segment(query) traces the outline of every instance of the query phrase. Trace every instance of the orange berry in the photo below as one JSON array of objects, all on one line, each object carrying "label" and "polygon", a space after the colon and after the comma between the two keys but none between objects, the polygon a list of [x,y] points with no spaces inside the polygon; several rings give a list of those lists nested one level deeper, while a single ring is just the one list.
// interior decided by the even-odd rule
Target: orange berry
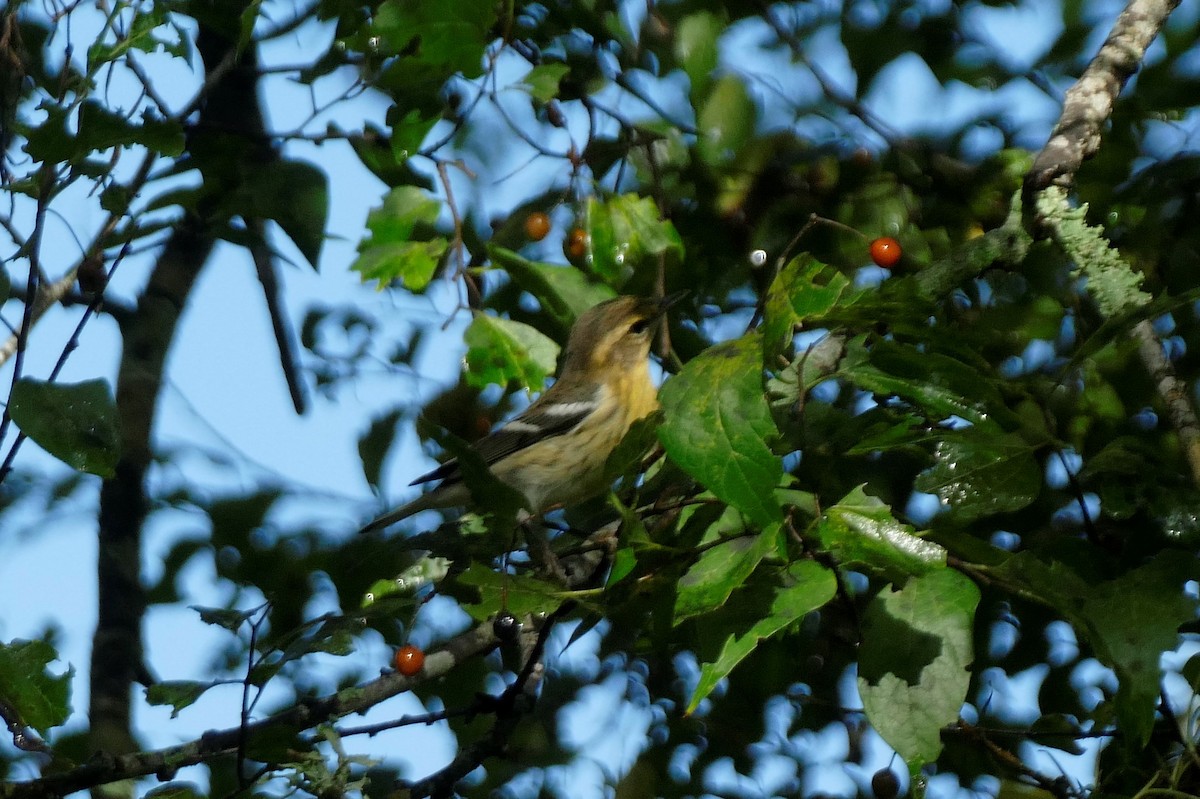
[{"label": "orange berry", "polygon": [[532,212],[526,216],[524,223],[524,230],[527,237],[533,241],[540,241],[544,239],[549,232],[551,227],[551,223],[547,214],[542,212]]},{"label": "orange berry", "polygon": [[581,228],[575,227],[570,232],[564,242],[563,249],[565,254],[569,260],[576,261],[583,259],[587,251],[587,233]]},{"label": "orange berry", "polygon": [[902,249],[900,244],[896,239],[889,237],[881,237],[873,240],[869,246],[870,255],[875,264],[886,269],[894,267],[902,257]]},{"label": "orange berry", "polygon": [[393,661],[395,669],[407,678],[413,676],[420,672],[424,665],[425,655],[421,649],[411,644],[400,647],[395,653]]}]

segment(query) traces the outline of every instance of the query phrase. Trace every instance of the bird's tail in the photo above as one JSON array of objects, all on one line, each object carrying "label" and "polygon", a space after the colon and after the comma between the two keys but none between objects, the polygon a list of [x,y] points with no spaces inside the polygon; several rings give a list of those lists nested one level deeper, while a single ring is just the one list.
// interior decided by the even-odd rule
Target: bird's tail
[{"label": "bird's tail", "polygon": [[437,490],[426,493],[403,505],[377,517],[360,529],[359,534],[366,534],[383,530],[413,515],[422,511],[445,506],[445,503]]}]

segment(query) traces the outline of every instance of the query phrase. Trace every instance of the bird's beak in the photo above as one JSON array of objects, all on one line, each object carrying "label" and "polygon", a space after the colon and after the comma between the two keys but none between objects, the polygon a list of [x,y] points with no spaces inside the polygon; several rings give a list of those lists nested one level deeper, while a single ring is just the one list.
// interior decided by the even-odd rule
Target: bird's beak
[{"label": "bird's beak", "polygon": [[665,314],[668,310],[679,302],[690,293],[689,290],[682,290],[664,296],[658,303],[656,318]]}]

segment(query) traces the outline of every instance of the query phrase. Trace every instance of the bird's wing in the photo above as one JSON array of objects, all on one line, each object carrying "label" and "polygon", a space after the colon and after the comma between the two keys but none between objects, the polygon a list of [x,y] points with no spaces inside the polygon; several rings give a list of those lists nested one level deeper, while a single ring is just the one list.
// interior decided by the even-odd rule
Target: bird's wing
[{"label": "bird's wing", "polygon": [[[521,414],[474,444],[473,447],[486,464],[490,466],[505,457],[550,437],[564,434],[570,431],[597,409],[600,400],[594,395],[589,399],[566,402],[542,402],[550,395],[545,395]],[[415,485],[435,480],[455,481],[460,478],[457,459],[450,459],[434,470],[417,478],[409,485]]]}]

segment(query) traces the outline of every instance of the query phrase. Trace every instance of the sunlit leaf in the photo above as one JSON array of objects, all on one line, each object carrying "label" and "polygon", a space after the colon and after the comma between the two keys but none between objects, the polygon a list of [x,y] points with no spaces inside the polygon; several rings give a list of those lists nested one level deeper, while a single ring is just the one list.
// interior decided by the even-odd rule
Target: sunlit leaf
[{"label": "sunlit leaf", "polygon": [[782,462],[765,443],[777,435],[763,389],[761,362],[761,335],[754,333],[711,348],[689,362],[680,373],[666,382],[659,393],[665,419],[659,429],[659,438],[672,460],[713,492],[718,497],[746,514],[755,523],[764,527],[780,519],[781,512],[773,492],[782,474]]},{"label": "sunlit leaf", "polygon": [[941,728],[956,721],[970,682],[968,669],[974,658],[972,640],[975,610],[979,600],[979,589],[966,577],[952,570],[940,570],[910,579],[900,591],[885,590],[869,604],[863,618],[863,641],[859,653],[858,686],[868,720],[880,735],[909,763],[910,771],[936,759],[941,751]]}]

